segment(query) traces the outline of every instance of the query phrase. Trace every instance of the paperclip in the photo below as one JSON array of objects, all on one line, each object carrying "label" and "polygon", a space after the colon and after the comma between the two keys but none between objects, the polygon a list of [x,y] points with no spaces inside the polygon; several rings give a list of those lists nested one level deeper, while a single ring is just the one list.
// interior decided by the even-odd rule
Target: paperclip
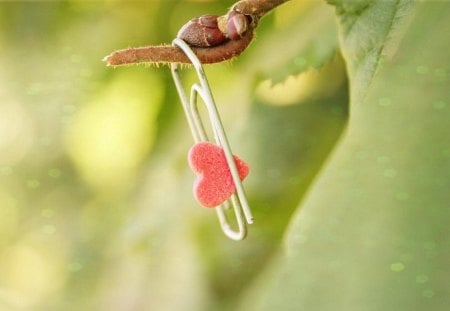
[{"label": "paperclip", "polygon": [[[195,142],[208,141],[209,139],[206,133],[203,122],[199,113],[197,105],[198,101],[198,95],[201,97],[206,107],[213,132],[215,142],[224,150],[226,160],[230,170],[236,190],[229,200],[216,208],[215,207],[222,230],[227,237],[234,240],[241,240],[245,238],[247,233],[246,223],[253,224],[253,217],[239,175],[227,138],[204,71],[200,61],[190,47],[181,39],[177,38],[172,41],[173,45],[177,46],[184,52],[191,62],[197,74],[200,84],[194,83],[191,88],[189,101],[184,90],[179,73],[178,64],[174,63],[171,64],[171,72],[190,128]],[[228,209],[227,204],[232,204],[235,214],[238,230],[233,230],[230,225],[226,216],[224,209]]]}]

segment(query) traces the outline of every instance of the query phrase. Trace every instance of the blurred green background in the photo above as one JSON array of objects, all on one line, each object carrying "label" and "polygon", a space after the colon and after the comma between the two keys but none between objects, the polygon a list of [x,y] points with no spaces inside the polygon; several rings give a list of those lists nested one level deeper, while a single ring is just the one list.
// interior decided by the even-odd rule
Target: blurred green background
[{"label": "blurred green background", "polygon": [[[239,244],[229,240],[222,234],[214,211],[199,207],[191,195],[194,176],[187,166],[187,152],[193,142],[188,130],[168,67],[140,66],[106,68],[101,59],[112,51],[127,47],[171,42],[180,27],[191,18],[205,14],[223,14],[234,1],[57,1],[53,2],[0,2],[0,257],[0,310],[212,310],[231,309],[276,252],[289,218],[341,132],[346,120],[348,95],[343,62],[336,52],[337,38],[332,8],[319,1],[290,4],[265,18],[259,28],[257,39],[241,57],[229,63],[207,66],[206,71],[234,152],[251,164],[252,171],[245,184],[256,221],[250,228],[249,238]],[[326,61],[330,61],[323,71],[311,70],[301,75],[296,74],[310,67],[318,67]],[[185,69],[186,86],[195,79],[193,72]],[[270,79],[281,83],[273,88]],[[286,47],[280,50],[276,43],[280,42]]]},{"label": "blurred green background", "polygon": [[[195,176],[187,165],[187,152],[193,143],[168,67],[147,65],[109,68],[100,60],[115,49],[171,42],[184,22],[203,14],[223,14],[234,1],[104,1],[0,2],[0,311],[19,310],[247,310],[447,310],[450,303],[450,108],[450,38],[449,1],[381,1],[369,0],[289,1],[261,20],[255,40],[241,56],[231,62],[204,66],[234,153],[249,163],[252,171],[244,183],[255,218],[247,239],[239,243],[226,238],[221,231],[214,211],[198,206],[191,194]],[[186,87],[197,78],[187,67],[182,74]]]},{"label": "blurred green background", "polygon": [[[160,1],[96,1],[0,2],[0,310],[347,310],[447,310],[450,303],[450,145],[450,60],[449,56],[450,6],[447,1],[421,1],[329,0],[289,1],[264,18],[250,47],[234,61],[204,67],[235,154],[249,163],[252,171],[244,183],[255,218],[247,239],[238,243],[223,236],[214,211],[197,206],[191,192],[195,176],[187,166],[187,152],[193,143],[168,67],[145,65],[109,68],[100,60],[115,49],[171,42],[184,22],[203,14],[224,14],[234,1]],[[187,67],[182,73],[186,87],[197,78]]]}]

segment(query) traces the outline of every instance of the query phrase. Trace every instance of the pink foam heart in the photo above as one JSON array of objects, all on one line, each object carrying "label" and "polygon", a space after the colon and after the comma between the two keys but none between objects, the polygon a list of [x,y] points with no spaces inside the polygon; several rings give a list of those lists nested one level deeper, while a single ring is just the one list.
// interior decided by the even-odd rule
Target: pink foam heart
[{"label": "pink foam heart", "polygon": [[[222,148],[210,142],[201,142],[196,144],[190,149],[188,157],[190,166],[195,173],[199,174],[194,186],[194,195],[200,204],[206,207],[215,207],[221,204],[229,198],[235,191],[235,185]],[[240,179],[242,180],[249,174],[249,166],[238,157],[234,156],[235,163],[239,173]]]}]

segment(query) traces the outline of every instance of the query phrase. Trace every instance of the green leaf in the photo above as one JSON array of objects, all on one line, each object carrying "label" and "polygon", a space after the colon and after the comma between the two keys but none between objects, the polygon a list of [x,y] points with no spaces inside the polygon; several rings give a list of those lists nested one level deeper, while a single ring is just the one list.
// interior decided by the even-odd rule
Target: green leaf
[{"label": "green leaf", "polygon": [[362,2],[334,1],[340,14],[341,42],[348,68],[351,85],[351,113],[347,131],[295,216],[287,233],[283,252],[248,295],[242,310],[446,310],[450,304],[449,268],[450,256],[450,211],[449,207],[450,137],[449,125],[450,115],[450,60],[449,56],[450,4],[443,2],[368,1]]},{"label": "green leaf", "polygon": [[354,102],[361,101],[375,74],[384,54],[392,54],[392,49],[400,40],[406,25],[411,19],[411,1],[391,1],[387,2],[383,1],[359,1],[355,2],[347,1],[342,1],[336,10],[340,19],[342,36],[340,38],[342,51],[347,61],[350,79],[353,85],[351,92]]}]

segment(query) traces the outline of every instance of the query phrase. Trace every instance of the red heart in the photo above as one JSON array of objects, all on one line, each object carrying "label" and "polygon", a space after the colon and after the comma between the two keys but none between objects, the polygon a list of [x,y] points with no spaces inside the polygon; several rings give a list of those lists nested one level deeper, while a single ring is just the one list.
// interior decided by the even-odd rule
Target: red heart
[{"label": "red heart", "polygon": [[[235,191],[235,187],[229,167],[227,163],[223,148],[209,142],[201,142],[196,144],[190,149],[188,158],[191,169],[199,175],[194,185],[194,195],[201,205],[208,207],[215,207],[221,204],[229,198]],[[249,167],[245,162],[234,156],[235,163],[239,173],[240,179],[242,180],[249,174]]]}]

